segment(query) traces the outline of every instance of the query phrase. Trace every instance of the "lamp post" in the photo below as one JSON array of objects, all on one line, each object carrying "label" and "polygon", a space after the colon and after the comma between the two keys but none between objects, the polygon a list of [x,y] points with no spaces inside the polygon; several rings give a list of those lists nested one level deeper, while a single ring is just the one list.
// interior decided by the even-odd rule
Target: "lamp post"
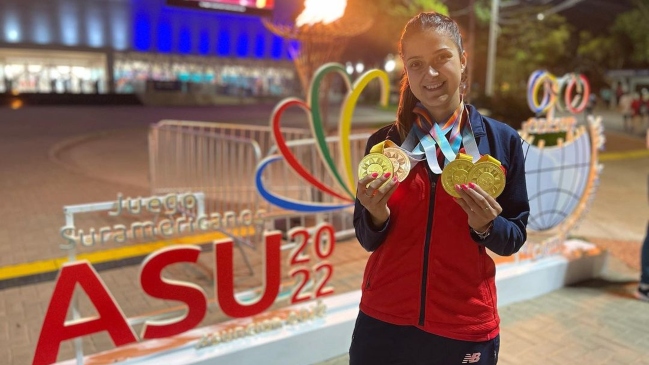
[{"label": "lamp post", "polygon": [[487,68],[486,79],[485,92],[487,96],[493,96],[494,86],[495,62],[497,42],[498,24],[500,0],[492,0],[490,27],[488,46]]}]

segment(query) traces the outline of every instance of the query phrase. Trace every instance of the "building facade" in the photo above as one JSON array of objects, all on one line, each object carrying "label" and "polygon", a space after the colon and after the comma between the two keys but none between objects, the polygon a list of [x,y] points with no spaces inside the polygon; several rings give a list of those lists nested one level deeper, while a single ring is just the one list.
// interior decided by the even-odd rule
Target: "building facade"
[{"label": "building facade", "polygon": [[281,95],[291,93],[297,80],[291,60],[291,48],[297,46],[268,31],[259,16],[228,13],[170,5],[166,0],[3,0],[0,4],[0,92],[27,93],[122,93],[145,92],[153,87],[222,93]]}]

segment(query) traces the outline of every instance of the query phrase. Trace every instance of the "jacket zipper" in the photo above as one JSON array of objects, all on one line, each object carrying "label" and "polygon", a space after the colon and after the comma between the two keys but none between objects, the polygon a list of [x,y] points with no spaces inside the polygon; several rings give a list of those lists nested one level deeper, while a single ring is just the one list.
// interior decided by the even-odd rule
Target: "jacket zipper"
[{"label": "jacket zipper", "polygon": [[369,269],[367,280],[365,287],[365,289],[370,289],[371,285],[371,280],[373,276],[374,271],[378,261],[380,259],[380,255],[376,250],[374,254],[377,255],[372,265]]},{"label": "jacket zipper", "polygon": [[425,319],[426,299],[426,293],[428,274],[428,269],[430,242],[432,231],[433,209],[435,194],[436,183],[433,179],[433,172],[427,169],[428,176],[431,183],[431,186],[429,198],[429,204],[427,224],[424,246],[423,267],[423,273],[421,287],[419,325],[424,326]]}]

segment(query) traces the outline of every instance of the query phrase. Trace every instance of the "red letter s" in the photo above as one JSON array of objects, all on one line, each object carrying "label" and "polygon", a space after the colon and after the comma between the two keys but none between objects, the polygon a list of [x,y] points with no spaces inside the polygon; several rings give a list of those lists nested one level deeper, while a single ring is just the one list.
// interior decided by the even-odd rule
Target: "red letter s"
[{"label": "red letter s", "polygon": [[187,262],[195,263],[201,251],[200,247],[194,246],[175,246],[160,250],[147,257],[141,267],[140,280],[143,291],[152,297],[178,301],[185,303],[188,308],[186,315],[177,320],[149,321],[145,322],[142,332],[142,338],[146,339],[163,338],[179,334],[193,328],[203,320],[207,310],[207,297],[203,289],[194,284],[166,279],[161,276],[163,268],[174,263]]}]

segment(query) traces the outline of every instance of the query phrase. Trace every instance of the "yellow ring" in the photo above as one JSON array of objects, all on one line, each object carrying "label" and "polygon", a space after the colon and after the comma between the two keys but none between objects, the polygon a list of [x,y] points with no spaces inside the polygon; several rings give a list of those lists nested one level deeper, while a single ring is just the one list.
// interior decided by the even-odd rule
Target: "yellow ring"
[{"label": "yellow ring", "polygon": [[556,94],[553,89],[558,85],[556,77],[552,74],[546,71],[540,76],[536,79],[533,85],[532,103],[534,104],[535,109],[540,109],[542,105],[536,101],[538,101],[538,94],[539,88],[543,85],[545,89],[544,92],[544,96],[549,94],[545,83],[545,79],[548,79],[551,84],[551,88],[549,92],[550,99],[546,106],[540,111],[544,112],[547,111],[551,106],[555,104],[556,100]]}]

